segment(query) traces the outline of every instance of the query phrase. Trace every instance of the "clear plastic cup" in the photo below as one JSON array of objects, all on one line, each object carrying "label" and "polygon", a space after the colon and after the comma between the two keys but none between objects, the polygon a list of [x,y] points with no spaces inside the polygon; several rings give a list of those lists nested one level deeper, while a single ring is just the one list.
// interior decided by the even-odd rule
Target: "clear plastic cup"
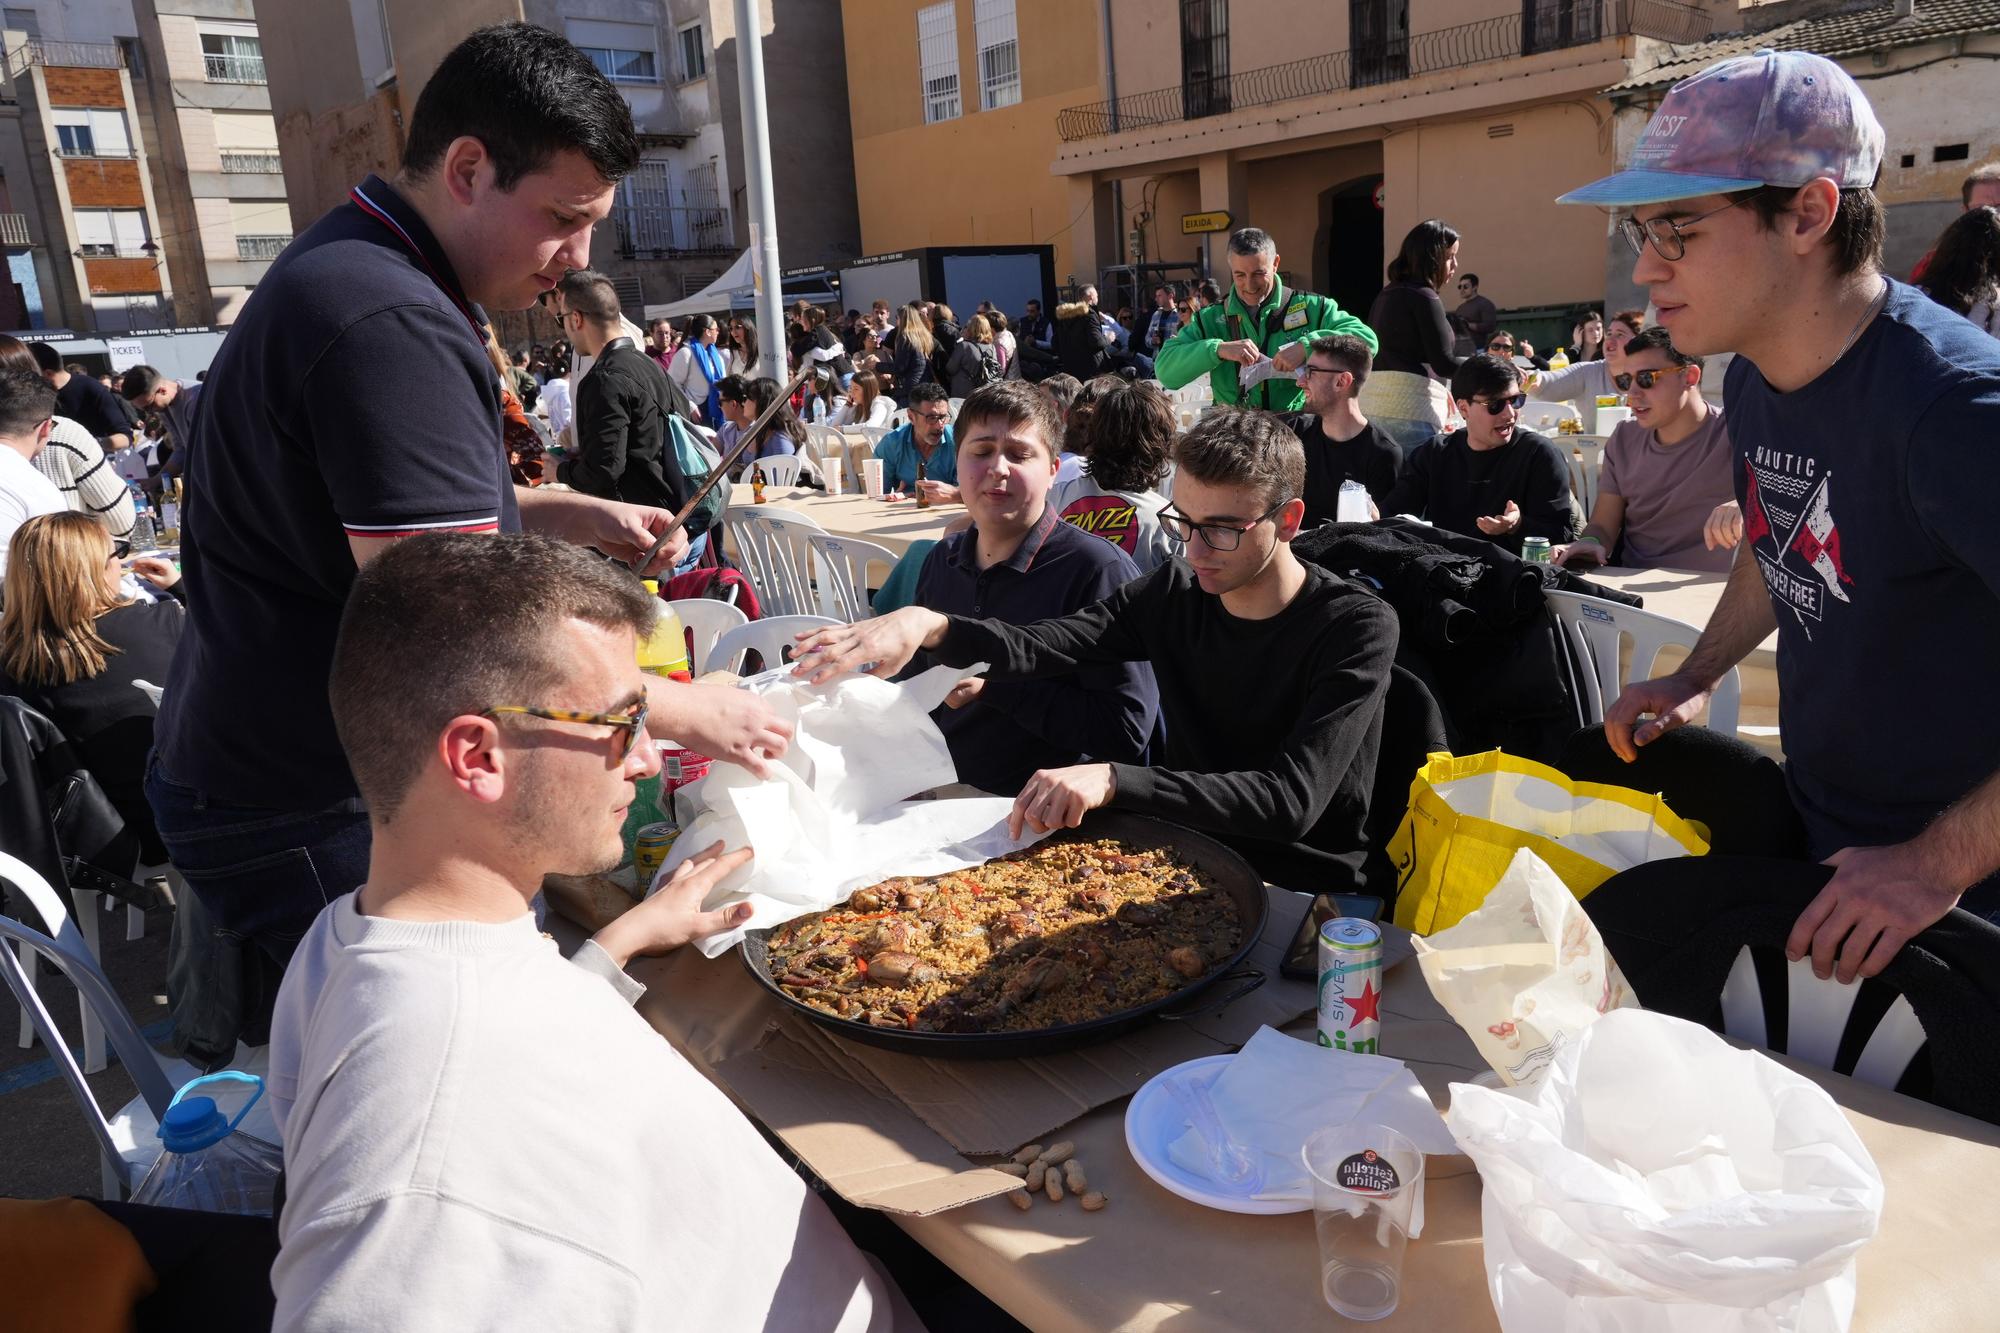
[{"label": "clear plastic cup", "polygon": [[1306,1141],[1301,1155],[1314,1183],[1314,1220],[1319,1245],[1321,1289],[1333,1311],[1355,1321],[1374,1321],[1393,1313],[1398,1303],[1402,1268],[1413,1208],[1423,1189],[1424,1155],[1406,1137],[1388,1127],[1354,1123],[1320,1130]]},{"label": "clear plastic cup", "polygon": [[869,498],[879,498],[883,495],[884,469],[882,459],[865,459],[862,466],[865,495]]}]

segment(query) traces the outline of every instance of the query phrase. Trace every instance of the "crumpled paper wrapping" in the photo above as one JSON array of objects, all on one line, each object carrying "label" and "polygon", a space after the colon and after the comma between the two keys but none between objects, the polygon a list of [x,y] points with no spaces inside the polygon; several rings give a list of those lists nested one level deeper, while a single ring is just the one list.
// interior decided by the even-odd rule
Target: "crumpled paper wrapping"
[{"label": "crumpled paper wrapping", "polygon": [[742,766],[717,760],[706,777],[676,793],[683,806],[695,811],[649,889],[649,897],[681,862],[719,840],[729,849],[750,845],[756,857],[718,884],[703,904],[707,910],[746,901],[754,908],[747,924],[697,943],[704,955],[714,958],[737,944],[744,933],[833,906],[854,890],[896,875],[931,875],[971,866],[1030,845],[1044,835],[1007,836],[1011,799],[1001,797],[914,801],[906,798],[957,780],[946,742],[929,715],[957,682],[985,670],[984,663],[970,668],[937,667],[899,684],[864,675],[813,686],[780,669],[747,679],[742,687],[759,693],[794,730],[794,741],[769,778],[759,779]]}]

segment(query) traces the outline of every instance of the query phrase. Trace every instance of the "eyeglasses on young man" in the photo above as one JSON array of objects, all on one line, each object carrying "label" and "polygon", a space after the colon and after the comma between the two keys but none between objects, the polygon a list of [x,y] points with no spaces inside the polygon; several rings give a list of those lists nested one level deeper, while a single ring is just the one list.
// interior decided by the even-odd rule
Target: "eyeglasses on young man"
[{"label": "eyeglasses on young man", "polygon": [[1281,500],[1263,514],[1247,523],[1197,523],[1192,518],[1169,506],[1159,512],[1158,519],[1162,528],[1170,537],[1184,544],[1189,543],[1195,533],[1199,533],[1205,545],[1215,551],[1225,553],[1238,549],[1243,535],[1261,523],[1272,519],[1289,501]]}]

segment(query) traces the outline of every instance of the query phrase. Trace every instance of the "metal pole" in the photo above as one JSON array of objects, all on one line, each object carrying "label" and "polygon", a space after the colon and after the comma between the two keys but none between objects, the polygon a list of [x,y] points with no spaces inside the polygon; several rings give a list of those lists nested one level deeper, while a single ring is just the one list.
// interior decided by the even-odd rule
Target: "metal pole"
[{"label": "metal pole", "polygon": [[756,308],[760,348],[759,376],[780,380],[784,379],[786,347],[779,252],[761,40],[760,0],[735,0],[736,41],[739,72],[739,99],[742,124],[743,165],[747,195],[749,241],[756,284]]}]

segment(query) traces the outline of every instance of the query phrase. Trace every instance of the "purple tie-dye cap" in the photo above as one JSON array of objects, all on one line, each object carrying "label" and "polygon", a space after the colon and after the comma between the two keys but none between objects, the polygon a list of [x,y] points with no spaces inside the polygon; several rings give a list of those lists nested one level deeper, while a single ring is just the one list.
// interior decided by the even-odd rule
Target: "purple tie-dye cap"
[{"label": "purple tie-dye cap", "polygon": [[1626,169],[1560,197],[1557,203],[1626,207],[1771,186],[1796,187],[1823,176],[1844,188],[1871,187],[1875,181],[1884,151],[1884,132],[1860,88],[1835,62],[1809,52],[1762,50],[1722,61],[1674,85],[1632,149]]}]

